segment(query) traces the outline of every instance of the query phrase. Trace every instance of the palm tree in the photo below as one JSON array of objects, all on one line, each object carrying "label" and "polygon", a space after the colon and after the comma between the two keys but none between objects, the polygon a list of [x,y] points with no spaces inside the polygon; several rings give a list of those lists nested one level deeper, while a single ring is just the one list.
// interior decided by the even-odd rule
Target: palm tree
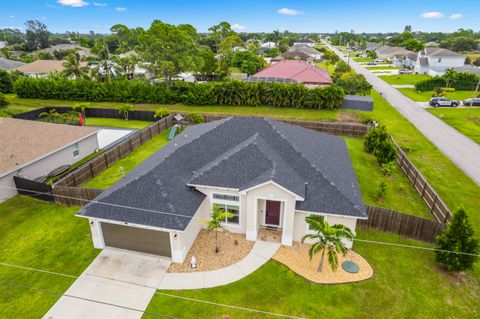
[{"label": "palm tree", "polygon": [[318,272],[322,271],[325,253],[328,255],[328,262],[332,270],[336,270],[338,266],[338,260],[337,253],[342,253],[344,257],[348,251],[348,250],[342,241],[343,238],[353,241],[354,236],[351,230],[347,227],[341,224],[337,224],[330,226],[328,222],[326,222],[322,216],[314,215],[306,216],[306,221],[310,227],[315,233],[305,235],[302,239],[302,243],[307,239],[311,239],[317,241],[310,247],[309,251],[310,261],[314,256],[314,255],[320,252],[321,253],[319,266],[318,268]]},{"label": "palm tree", "polygon": [[456,72],[457,73],[453,68],[449,68],[445,70],[445,72],[444,77],[446,81],[446,87],[451,87],[449,86],[453,83],[452,82],[456,76]]},{"label": "palm tree", "polygon": [[136,65],[137,64],[137,60],[135,56],[131,55],[132,56],[120,57],[116,56],[114,60],[115,62],[115,70],[117,74],[122,76],[126,79],[133,79]]},{"label": "palm tree", "polygon": [[64,68],[63,73],[68,77],[74,76],[76,80],[85,77],[88,71],[86,66],[82,66],[80,54],[77,52],[72,52],[65,57],[65,61],[63,64]]},{"label": "palm tree", "polygon": [[91,64],[94,65],[97,72],[100,76],[99,77],[103,76],[106,82],[108,82],[113,74],[115,56],[110,53],[107,43],[103,40],[99,40],[95,45],[92,51],[97,54],[97,60]]},{"label": "palm tree", "polygon": [[128,119],[129,112],[133,110],[133,105],[129,104],[122,104],[118,106],[117,109],[119,112],[119,113],[124,115],[125,120],[127,120],[128,122],[129,117]]},{"label": "palm tree", "polygon": [[234,217],[233,213],[226,212],[222,209],[217,207],[214,207],[210,215],[211,219],[207,222],[208,230],[216,232],[215,233],[215,251],[217,254],[220,250],[218,240],[218,230],[221,229],[225,231],[223,227],[223,223],[226,219]]}]

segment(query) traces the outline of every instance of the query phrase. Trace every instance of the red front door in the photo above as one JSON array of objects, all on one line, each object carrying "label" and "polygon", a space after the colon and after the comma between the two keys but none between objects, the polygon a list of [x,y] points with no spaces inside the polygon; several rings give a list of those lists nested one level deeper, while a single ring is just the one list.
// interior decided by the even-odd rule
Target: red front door
[{"label": "red front door", "polygon": [[277,201],[271,201],[267,200],[266,203],[266,214],[265,223],[268,225],[275,226],[279,226],[280,224],[280,208],[281,202]]}]

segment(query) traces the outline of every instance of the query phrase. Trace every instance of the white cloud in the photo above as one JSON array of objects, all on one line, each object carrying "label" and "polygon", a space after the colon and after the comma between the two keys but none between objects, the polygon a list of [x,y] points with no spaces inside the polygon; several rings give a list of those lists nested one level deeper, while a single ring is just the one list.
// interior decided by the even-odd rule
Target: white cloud
[{"label": "white cloud", "polygon": [[236,30],[241,31],[246,29],[248,27],[240,24],[234,24],[230,27],[234,30]]},{"label": "white cloud", "polygon": [[12,19],[16,17],[14,15],[10,15],[10,16],[8,17]]},{"label": "white cloud", "polygon": [[106,3],[92,2],[92,5],[98,7],[106,7],[107,5]]},{"label": "white cloud", "polygon": [[89,3],[82,0],[57,0],[57,4],[58,3],[64,6],[77,7],[83,7],[89,5]]},{"label": "white cloud", "polygon": [[436,19],[445,17],[445,15],[441,12],[436,11],[432,11],[430,12],[426,12],[420,15],[422,18],[431,19]]},{"label": "white cloud", "polygon": [[463,15],[460,13],[455,13],[453,14],[448,18],[453,19],[454,19],[454,20],[463,18]]},{"label": "white cloud", "polygon": [[127,8],[123,7],[117,7],[114,9],[118,12],[123,12],[127,11]]},{"label": "white cloud", "polygon": [[302,13],[304,12],[293,9],[287,8],[282,8],[277,11],[279,14],[286,15],[295,15],[304,14]]}]

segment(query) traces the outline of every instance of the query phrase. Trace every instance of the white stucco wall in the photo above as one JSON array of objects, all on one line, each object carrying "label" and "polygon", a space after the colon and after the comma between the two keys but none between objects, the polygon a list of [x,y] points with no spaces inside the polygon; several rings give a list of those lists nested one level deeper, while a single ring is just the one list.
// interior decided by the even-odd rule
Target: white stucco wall
[{"label": "white stucco wall", "polygon": [[39,159],[29,164],[0,177],[0,186],[5,186],[11,188],[0,187],[0,202],[12,197],[17,194],[15,187],[13,180],[13,176],[18,176],[30,179],[46,175],[54,169],[64,165],[71,165],[79,161],[97,150],[98,146],[97,134],[93,134],[77,142],[80,150],[78,157],[73,157],[73,143],[67,145],[61,149],[45,157]]},{"label": "white stucco wall", "polygon": [[428,62],[430,67],[440,67],[449,68],[463,66],[465,63],[465,57],[432,57],[428,56]]}]

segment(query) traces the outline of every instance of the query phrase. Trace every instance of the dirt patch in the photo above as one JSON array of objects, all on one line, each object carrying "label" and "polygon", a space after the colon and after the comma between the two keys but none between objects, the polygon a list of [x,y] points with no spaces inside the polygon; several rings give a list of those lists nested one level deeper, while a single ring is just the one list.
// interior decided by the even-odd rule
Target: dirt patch
[{"label": "dirt patch", "polygon": [[[310,262],[308,251],[310,245],[298,243],[294,243],[292,247],[286,247],[282,246],[272,258],[286,265],[294,272],[315,283],[328,284],[347,283],[365,280],[373,276],[373,269],[364,258],[352,250],[349,250],[346,256],[338,255],[339,265],[336,271],[333,271],[328,264],[327,257],[325,258],[323,268],[321,272],[317,272],[320,256],[318,253]],[[347,261],[348,260],[354,262],[359,265],[360,270],[357,274],[348,273],[342,269],[341,265],[343,261]]]},{"label": "dirt patch", "polygon": [[353,122],[358,123],[359,121],[359,115],[355,113],[343,112],[341,112],[340,115],[340,121],[345,122]]},{"label": "dirt patch", "polygon": [[[238,262],[248,255],[254,245],[254,241],[247,241],[244,234],[241,234],[229,232],[219,232],[218,235],[220,249],[219,253],[215,253],[215,234],[206,230],[201,230],[194,242],[185,260],[182,264],[176,263],[172,263],[167,272],[193,272],[208,271],[226,267]],[[192,256],[195,256],[197,263],[197,268],[193,269],[189,268]]]}]

